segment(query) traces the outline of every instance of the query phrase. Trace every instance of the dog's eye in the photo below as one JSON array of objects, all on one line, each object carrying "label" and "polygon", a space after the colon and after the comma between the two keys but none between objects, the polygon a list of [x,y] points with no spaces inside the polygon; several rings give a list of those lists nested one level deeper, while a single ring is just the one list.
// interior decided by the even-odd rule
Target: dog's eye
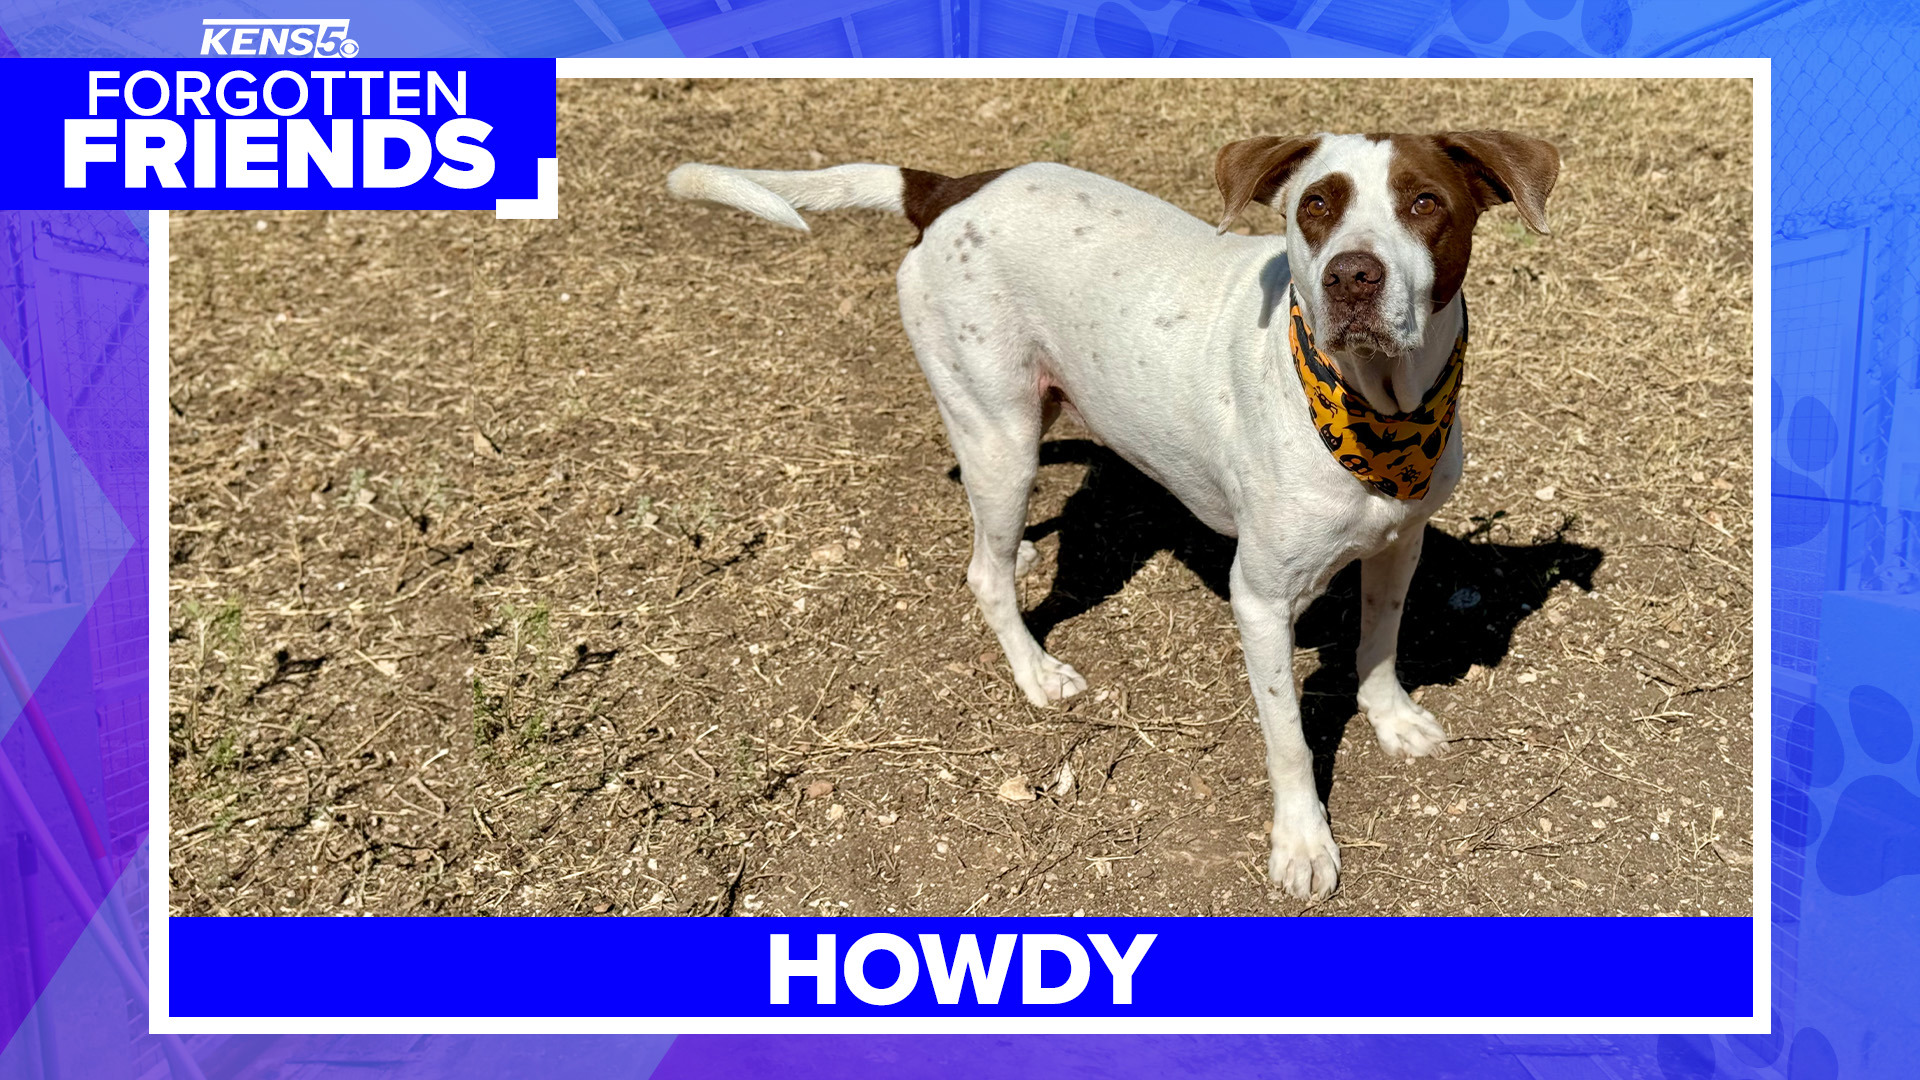
[{"label": "dog's eye", "polygon": [[1423,193],[1414,200],[1411,207],[1412,214],[1425,215],[1434,212],[1438,207],[1438,201],[1433,195]]},{"label": "dog's eye", "polygon": [[1318,218],[1326,216],[1327,212],[1327,207],[1323,199],[1317,196],[1310,196],[1301,203],[1302,214],[1307,217]]}]

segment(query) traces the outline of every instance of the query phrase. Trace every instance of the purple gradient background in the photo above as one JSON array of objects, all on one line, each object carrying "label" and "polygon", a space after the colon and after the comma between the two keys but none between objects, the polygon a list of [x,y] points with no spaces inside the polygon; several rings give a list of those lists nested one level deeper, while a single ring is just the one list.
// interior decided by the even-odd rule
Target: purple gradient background
[{"label": "purple gradient background", "polygon": [[[1920,786],[1911,752],[1890,765],[1879,751],[1920,712],[1912,658],[1920,644],[1920,604],[1860,592],[1865,565],[1891,549],[1863,530],[1879,497],[1860,483],[1888,468],[1885,419],[1855,423],[1861,384],[1913,365],[1914,337],[1875,305],[1908,286],[1904,235],[1920,207],[1919,77],[1920,9],[1855,0],[1710,0],[1688,4],[1624,0],[900,0],[861,3],[830,0],[527,0],[349,0],[281,11],[236,1],[0,0],[0,57],[188,55],[203,16],[320,14],[351,17],[365,56],[630,55],[1760,55],[1774,58],[1776,334],[1799,331],[1786,312],[1852,301],[1861,324],[1842,360],[1857,374],[1831,391],[1801,387],[1831,355],[1775,349],[1775,682],[1775,1030],[1768,1036],[1343,1036],[923,1037],[781,1036],[192,1036],[184,1045],[206,1077],[868,1077],[996,1076],[1481,1077],[1545,1080],[1826,1080],[1920,1077]],[[0,567],[17,568],[0,621],[107,837],[118,900],[144,922],[146,829],[146,322],[144,213],[40,214],[0,210],[0,405],[12,477],[0,515]],[[94,901],[75,911],[39,859],[32,873],[19,860],[25,818],[0,799],[0,1079],[165,1076],[168,1060],[89,929],[109,930]],[[0,744],[65,858],[91,887],[86,846],[12,695],[0,686]],[[1856,234],[1851,275],[1802,280],[1788,254]],[[1818,423],[1802,428],[1796,396],[1813,399],[1849,432],[1835,454]],[[1808,581],[1780,576],[1819,545]]]}]

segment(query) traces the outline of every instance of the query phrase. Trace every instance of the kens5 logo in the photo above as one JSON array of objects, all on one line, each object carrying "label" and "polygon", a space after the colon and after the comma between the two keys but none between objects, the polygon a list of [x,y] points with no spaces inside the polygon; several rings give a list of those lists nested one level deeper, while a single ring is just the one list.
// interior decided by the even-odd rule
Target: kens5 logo
[{"label": "kens5 logo", "polygon": [[347,37],[350,19],[209,19],[202,19],[203,32],[200,55],[313,57],[318,58],[352,58],[359,52],[358,42]]}]

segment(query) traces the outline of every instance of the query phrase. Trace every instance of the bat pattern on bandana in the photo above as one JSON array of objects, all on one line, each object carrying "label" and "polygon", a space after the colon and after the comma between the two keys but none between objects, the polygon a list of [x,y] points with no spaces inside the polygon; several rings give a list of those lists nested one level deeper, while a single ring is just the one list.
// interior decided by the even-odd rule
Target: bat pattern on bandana
[{"label": "bat pattern on bandana", "polygon": [[1426,495],[1433,472],[1450,439],[1455,418],[1468,338],[1463,299],[1461,330],[1441,374],[1418,407],[1406,414],[1385,414],[1374,409],[1343,382],[1336,367],[1316,350],[1295,296],[1290,296],[1289,337],[1292,355],[1321,441],[1339,464],[1375,490],[1397,499],[1416,500]]}]

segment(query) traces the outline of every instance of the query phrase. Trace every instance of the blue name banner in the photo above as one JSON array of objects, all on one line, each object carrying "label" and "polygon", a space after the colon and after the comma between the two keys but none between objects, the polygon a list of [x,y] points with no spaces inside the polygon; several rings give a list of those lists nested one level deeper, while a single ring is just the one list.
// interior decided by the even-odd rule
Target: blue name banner
[{"label": "blue name banner", "polygon": [[170,918],[170,1014],[176,1017],[1154,1016],[1158,1017],[1367,1016],[1608,1017],[1746,1017],[1753,1012],[1753,924],[1748,918],[1083,919],[974,919]]},{"label": "blue name banner", "polygon": [[556,157],[555,63],[552,59],[346,60],[337,54],[320,58],[236,62],[216,55],[186,60],[109,59],[56,60],[0,65],[0,99],[9,103],[10,168],[0,171],[0,206],[42,209],[107,209],[133,205],[154,209],[495,209],[498,200],[540,198],[539,161]]}]

